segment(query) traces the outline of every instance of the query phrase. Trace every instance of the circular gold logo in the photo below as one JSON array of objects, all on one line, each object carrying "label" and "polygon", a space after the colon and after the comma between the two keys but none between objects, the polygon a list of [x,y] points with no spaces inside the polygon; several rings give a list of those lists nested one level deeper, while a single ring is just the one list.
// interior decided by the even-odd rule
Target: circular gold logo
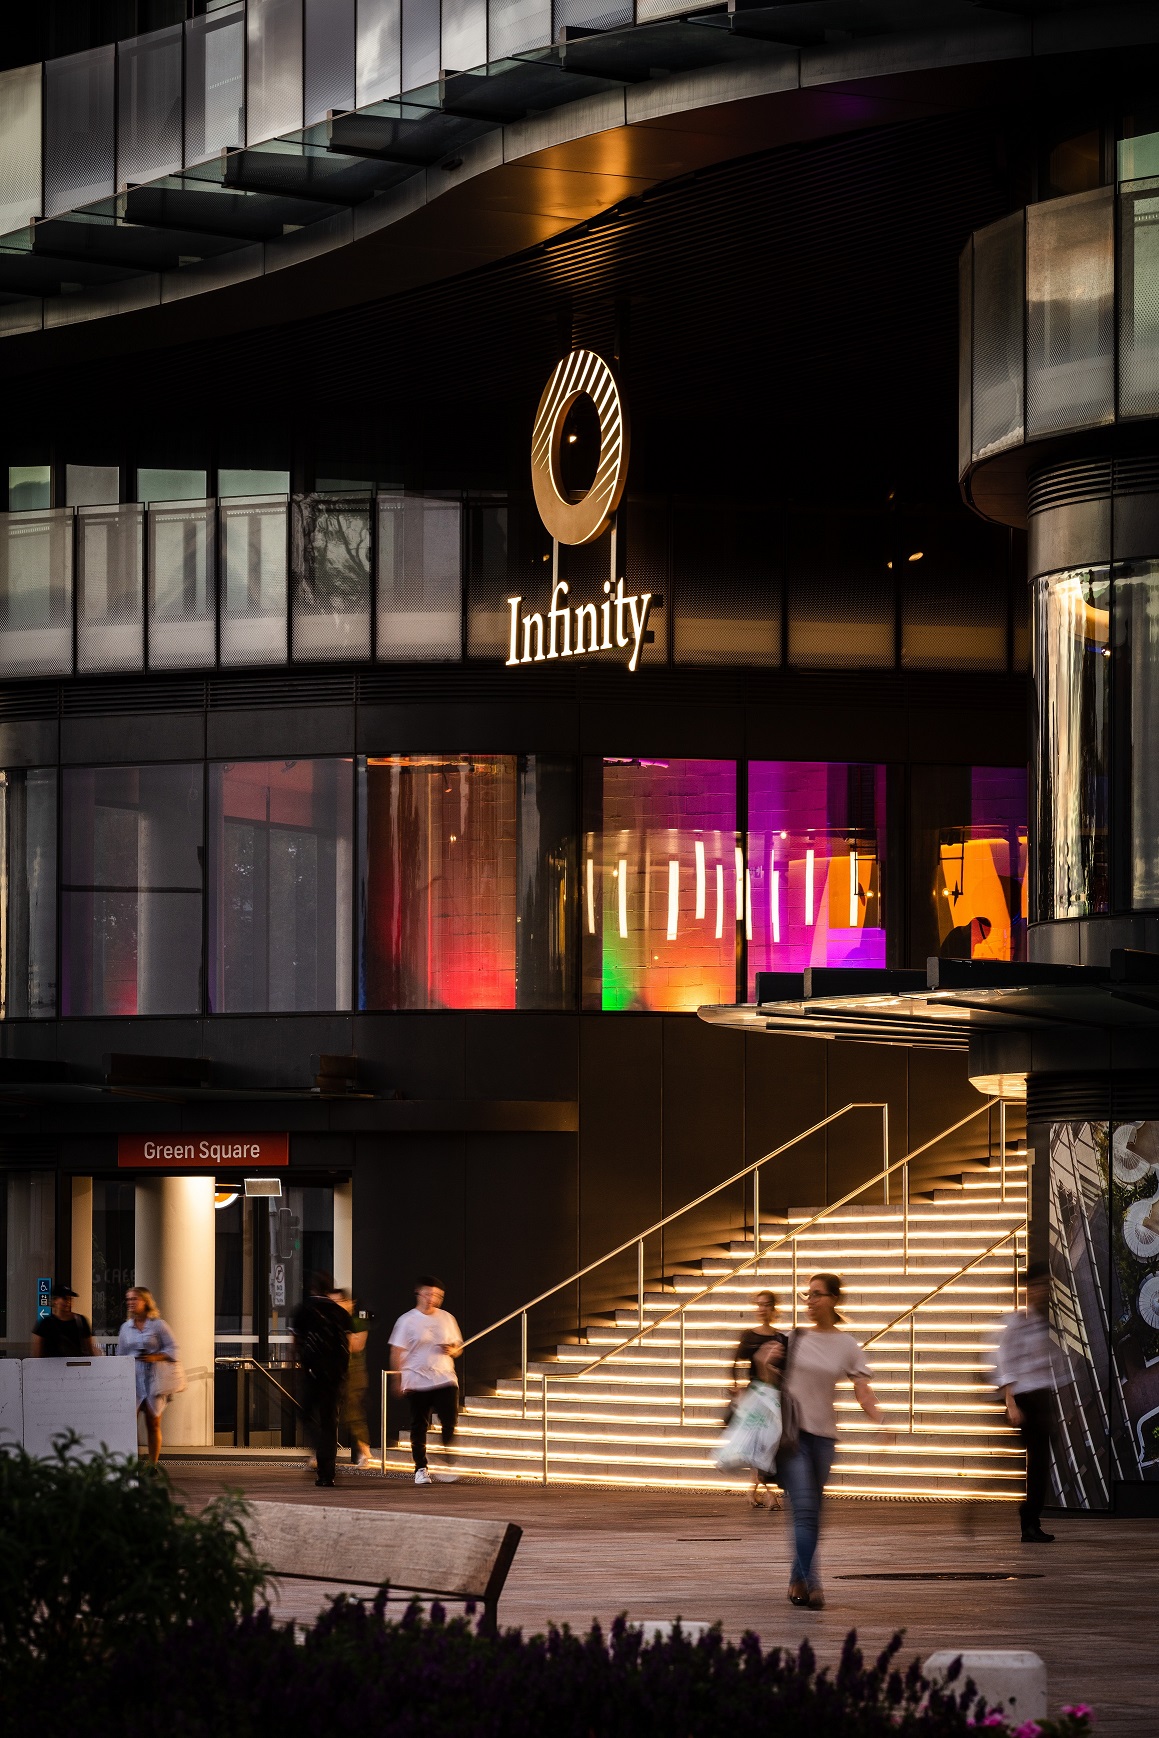
[{"label": "circular gold logo", "polygon": [[[620,501],[626,481],[629,446],[627,417],[614,376],[608,364],[594,352],[578,349],[558,362],[540,399],[533,430],[531,462],[533,491],[538,511],[547,530],[560,543],[580,546],[600,536]],[[573,501],[562,485],[560,457],[564,426],[568,411],[580,396],[589,396],[600,420],[600,455],[591,488],[579,499]]]}]

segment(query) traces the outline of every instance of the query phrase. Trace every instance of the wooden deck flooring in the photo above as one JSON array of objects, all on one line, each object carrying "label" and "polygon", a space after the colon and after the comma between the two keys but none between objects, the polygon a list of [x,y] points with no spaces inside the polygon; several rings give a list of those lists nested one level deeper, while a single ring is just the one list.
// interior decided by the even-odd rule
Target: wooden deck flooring
[{"label": "wooden deck flooring", "polygon": [[[1075,1700],[1092,1703],[1101,1738],[1155,1738],[1159,1731],[1159,1635],[1154,1604],[1159,1588],[1159,1521],[1076,1516],[1047,1522],[1059,1540],[1049,1548],[1022,1546],[1013,1505],[832,1500],[821,1550],[828,1609],[818,1614],[789,1607],[785,1594],[790,1556],[784,1515],[751,1511],[739,1497],[462,1482],[417,1489],[402,1478],[340,1470],[336,1491],[318,1491],[305,1471],[285,1465],[172,1463],[175,1485],[196,1505],[227,1484],[257,1498],[480,1515],[516,1521],[525,1531],[501,1604],[500,1622],[532,1631],[558,1620],[579,1628],[626,1610],[631,1618],[719,1620],[730,1637],[752,1627],[766,1644],[795,1645],[807,1634],[823,1663],[835,1659],[846,1632],[854,1627],[866,1648],[877,1650],[898,1627],[906,1631],[904,1659],[945,1647],[1030,1647],[1047,1663],[1051,1710]],[[278,1607],[286,1615],[309,1621],[334,1589],[301,1582],[283,1584]],[[985,1581],[880,1581],[844,1577],[932,1571],[1029,1573],[1043,1578]]]}]

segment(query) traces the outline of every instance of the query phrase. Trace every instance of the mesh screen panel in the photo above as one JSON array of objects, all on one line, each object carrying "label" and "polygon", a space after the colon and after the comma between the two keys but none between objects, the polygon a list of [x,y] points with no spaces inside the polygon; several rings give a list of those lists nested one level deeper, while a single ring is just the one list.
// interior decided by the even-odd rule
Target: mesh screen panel
[{"label": "mesh screen panel", "polygon": [[1098,190],[1029,207],[1027,217],[1028,304],[1027,385],[1027,432],[1030,436],[1114,420],[1114,330],[1113,189]]},{"label": "mesh screen panel", "polygon": [[901,664],[911,668],[1005,669],[1007,664],[1008,532],[970,516],[908,513],[898,518],[896,537],[902,624]]},{"label": "mesh screen panel", "polygon": [[329,110],[351,109],[355,102],[355,0],[305,0],[305,82],[304,86],[305,124],[310,125],[323,120]]},{"label": "mesh screen panel", "polygon": [[583,27],[595,29],[606,29],[632,24],[632,0],[555,0],[554,13],[554,28],[556,32],[566,27]]},{"label": "mesh screen panel", "polygon": [[550,44],[552,37],[552,21],[550,0],[488,0],[489,58],[496,59]]},{"label": "mesh screen panel", "polygon": [[24,226],[41,213],[41,67],[36,65],[0,71],[0,235]]},{"label": "mesh screen panel", "polygon": [[886,667],[895,662],[894,593],[886,520],[817,513],[790,523],[787,555],[788,663],[821,667]]},{"label": "mesh screen panel", "polygon": [[443,0],[442,13],[442,60],[445,67],[455,69],[467,69],[483,64],[487,58],[487,11],[486,0]]},{"label": "mesh screen panel", "polygon": [[222,665],[285,663],[288,655],[287,542],[288,530],[288,503],[283,499],[240,498],[219,503],[222,577],[220,609],[220,654]]},{"label": "mesh screen panel", "polygon": [[356,76],[357,104],[361,106],[397,95],[401,88],[401,0],[359,0],[357,11]]},{"label": "mesh screen panel", "polygon": [[293,498],[292,509],[293,567],[294,579],[292,644],[295,659],[368,658],[370,651],[371,500],[366,496],[328,497],[310,495]]},{"label": "mesh screen panel", "polygon": [[77,586],[77,671],[140,669],[143,664],[143,508],[137,503],[116,506],[79,507],[76,511]]},{"label": "mesh screen panel", "polygon": [[468,656],[504,661],[508,655],[509,611],[506,599],[511,595],[522,595],[526,608],[537,607],[545,589],[550,592],[551,542],[529,499],[514,498],[503,504],[472,506],[469,510],[468,567]]},{"label": "mesh screen panel", "polygon": [[973,406],[973,456],[977,458],[1022,441],[1023,423],[1025,238],[1023,213],[1018,213],[977,233],[974,239],[972,387]]},{"label": "mesh screen panel", "polygon": [[689,664],[778,664],[781,656],[781,582],[779,550],[773,549],[769,521],[762,516],[725,515],[711,510],[684,511],[677,509],[673,516],[674,661]]},{"label": "mesh screen panel", "polygon": [[73,513],[69,508],[60,509],[0,515],[0,673],[7,675],[58,674],[72,671]]},{"label": "mesh screen panel", "polygon": [[[668,662],[667,623],[671,585],[669,514],[666,506],[651,506],[633,500],[621,514],[627,549],[621,553],[619,567],[625,577],[625,594],[650,592],[652,596],[639,664],[662,664]],[[608,571],[610,551],[609,536],[606,532],[595,544],[585,546],[591,553],[594,580],[593,595],[598,595]]]},{"label": "mesh screen panel", "polygon": [[377,655],[381,661],[458,660],[461,648],[462,563],[460,503],[413,496],[379,496],[378,501],[377,595]]},{"label": "mesh screen panel", "polygon": [[57,777],[55,768],[29,768],[0,772],[0,870],[2,874],[3,921],[0,927],[0,1017],[54,1017],[56,998]]},{"label": "mesh screen panel", "polygon": [[52,215],[112,195],[115,190],[114,47],[110,45],[45,63],[45,215]]},{"label": "mesh screen panel", "polygon": [[215,663],[215,503],[208,501],[152,505],[148,512],[148,661],[150,668],[205,667]]},{"label": "mesh screen panel", "polygon": [[118,53],[118,131],[117,184],[144,182],[182,167],[182,27],[178,25],[120,43]]},{"label": "mesh screen panel", "polygon": [[1154,414],[1159,408],[1159,190],[1124,195],[1121,206],[1121,248],[1119,282],[1120,312],[1119,366],[1120,374],[1120,415],[1129,416]]},{"label": "mesh screen panel", "polygon": [[440,0],[402,0],[402,89],[407,90],[436,82],[440,68]]},{"label": "mesh screen panel", "polygon": [[302,126],[302,27],[302,0],[248,0],[246,17],[247,39],[247,141],[251,143],[298,129]]},{"label": "mesh screen panel", "polygon": [[189,20],[186,25],[186,53],[185,160],[188,165],[203,161],[225,148],[239,146],[245,142],[245,17],[241,5]]},{"label": "mesh screen panel", "polygon": [[959,261],[959,356],[958,379],[958,469],[960,478],[970,465],[972,453],[972,371],[973,239],[967,243]]}]

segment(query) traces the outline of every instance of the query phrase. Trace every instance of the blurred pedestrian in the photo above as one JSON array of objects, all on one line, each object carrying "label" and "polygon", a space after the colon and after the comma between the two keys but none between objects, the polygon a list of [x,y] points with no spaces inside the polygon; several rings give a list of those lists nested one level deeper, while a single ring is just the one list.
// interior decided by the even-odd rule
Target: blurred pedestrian
[{"label": "blurred pedestrian", "polygon": [[796,1426],[796,1445],[786,1442],[778,1461],[778,1475],[789,1498],[795,1551],[788,1593],[791,1604],[822,1610],[825,1602],[816,1562],[822,1502],[837,1445],[837,1427],[834,1399],[837,1381],[851,1379],[858,1403],[869,1418],[879,1426],[885,1422],[869,1382],[870,1370],[858,1341],[841,1329],[842,1283],[834,1273],[819,1273],[811,1277],[805,1299],[811,1327],[793,1332],[788,1347],[782,1385],[791,1400]]},{"label": "blurred pedestrian", "polygon": [[169,1395],[173,1390],[174,1371],[162,1370],[161,1365],[178,1365],[178,1349],[171,1331],[163,1319],[151,1292],[145,1286],[133,1286],[125,1292],[127,1316],[118,1333],[117,1356],[133,1356],[136,1361],[136,1396],[138,1413],[143,1414],[146,1431],[149,1462],[154,1465],[158,1464],[162,1443],[161,1417]]},{"label": "blurred pedestrian", "polygon": [[349,1436],[352,1463],[360,1467],[370,1465],[369,1428],[366,1417],[366,1397],[368,1389],[368,1376],[365,1353],[368,1337],[370,1319],[358,1309],[349,1288],[338,1287],[331,1295],[334,1302],[347,1311],[350,1318],[350,1330],[348,1335],[349,1363],[341,1394],[340,1415],[340,1429]]},{"label": "blurred pedestrian", "polygon": [[[756,1325],[744,1329],[734,1353],[732,1375],[733,1400],[729,1407],[730,1416],[738,1394],[756,1380],[778,1386],[788,1341],[787,1336],[772,1326],[778,1308],[775,1293],[765,1290],[757,1293],[753,1301],[757,1319]],[[773,1511],[781,1506],[779,1494],[774,1483],[775,1469],[754,1467],[748,1502],[752,1508],[766,1507]]]},{"label": "blurred pedestrian", "polygon": [[[462,1337],[455,1317],[441,1308],[446,1293],[440,1281],[432,1276],[419,1277],[415,1285],[416,1307],[400,1316],[391,1332],[390,1376],[398,1381],[410,1407],[410,1438],[416,1485],[429,1485],[432,1481],[427,1458],[427,1433],[432,1412],[439,1420],[444,1451],[449,1455],[454,1440],[458,1406],[458,1383],[453,1361],[462,1353]],[[459,1475],[452,1469],[439,1473],[440,1482],[451,1482]]]},{"label": "blurred pedestrian", "polygon": [[1020,1508],[1022,1542],[1052,1543],[1055,1536],[1042,1530],[1041,1517],[1047,1493],[1051,1399],[1054,1388],[1054,1357],[1048,1322],[1049,1296],[1049,1270],[1045,1262],[1032,1263],[1019,1277],[1026,1291],[1026,1308],[1007,1316],[996,1352],[995,1384],[1003,1390],[1008,1418],[1019,1431],[1026,1454],[1026,1497]]},{"label": "blurred pedestrian", "polygon": [[32,1330],[31,1352],[33,1357],[65,1358],[97,1357],[101,1354],[92,1336],[91,1326],[86,1318],[73,1310],[72,1301],[79,1294],[58,1281],[51,1289],[51,1314],[38,1320]]},{"label": "blurred pedestrian", "polygon": [[294,1309],[290,1323],[303,1376],[303,1412],[315,1455],[318,1487],[332,1488],[335,1483],[341,1393],[350,1362],[350,1313],[331,1298],[335,1288],[332,1274],[317,1271],[308,1277],[308,1296]]}]

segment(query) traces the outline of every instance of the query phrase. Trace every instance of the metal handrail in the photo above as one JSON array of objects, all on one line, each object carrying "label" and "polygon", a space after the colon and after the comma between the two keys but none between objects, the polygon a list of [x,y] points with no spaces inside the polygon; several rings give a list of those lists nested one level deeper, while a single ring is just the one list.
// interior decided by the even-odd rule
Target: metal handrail
[{"label": "metal handrail", "polygon": [[[909,1165],[914,1158],[1003,1101],[988,1098],[980,1106],[891,1164],[887,1163],[859,1186],[762,1249],[759,1229],[754,1221],[754,1254],[738,1264],[694,1296],[683,1300],[664,1316],[643,1325],[642,1290],[639,1315],[641,1323],[636,1332],[626,1340],[608,1348],[597,1358],[580,1370],[552,1373],[550,1378],[559,1381],[575,1381],[589,1375],[611,1357],[623,1351],[678,1316],[680,1320],[680,1354],[679,1363],[680,1423],[685,1421],[685,1373],[686,1311],[749,1268],[788,1243],[793,1245],[793,1272],[792,1281],[794,1320],[796,1326],[797,1278],[797,1238],[881,1181],[885,1189],[885,1204],[888,1205],[888,1178],[897,1169],[903,1172],[903,1272],[908,1273]],[[541,1400],[542,1483],[548,1484],[548,1370],[540,1373]],[[523,1386],[523,1415],[526,1419],[526,1363],[525,1359]],[[1025,1224],[1001,1239],[998,1247],[1025,1228]],[[1017,1249],[1015,1245],[1015,1295],[1017,1299]],[[911,1430],[913,1411],[913,1382],[911,1377]],[[951,1284],[959,1274],[942,1283]],[[976,1266],[981,1256],[967,1266]]]},{"label": "metal handrail", "polygon": [[240,1370],[246,1369],[259,1371],[299,1412],[303,1409],[298,1399],[277,1380],[267,1366],[251,1356],[214,1358],[215,1365]]}]

